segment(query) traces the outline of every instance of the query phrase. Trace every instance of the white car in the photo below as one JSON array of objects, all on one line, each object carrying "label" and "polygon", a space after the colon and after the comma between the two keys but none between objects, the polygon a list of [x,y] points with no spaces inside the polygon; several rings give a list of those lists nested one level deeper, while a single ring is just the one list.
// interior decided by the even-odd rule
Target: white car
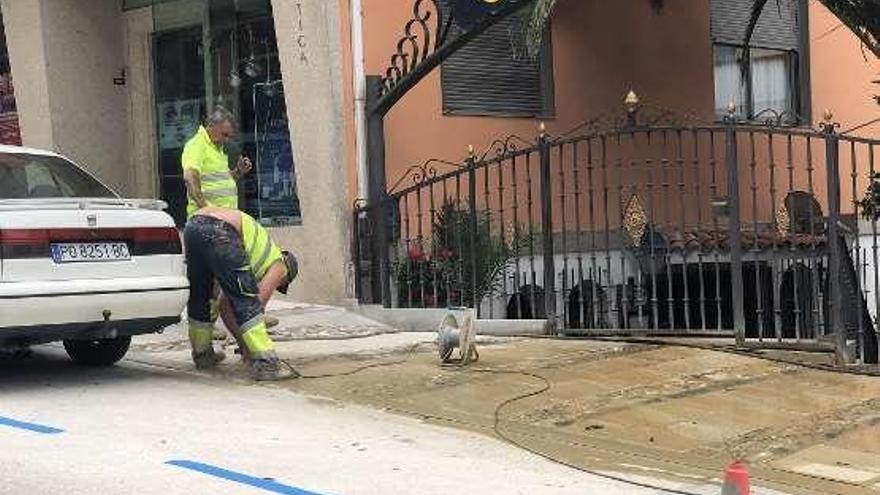
[{"label": "white car", "polygon": [[125,200],[72,162],[54,153],[18,147],[0,146],[0,348],[18,348],[61,340],[69,356],[77,363],[92,365],[110,365],[121,359],[128,350],[132,335],[156,332],[179,321],[189,294],[180,235],[171,217],[163,211],[164,203],[154,200]]}]

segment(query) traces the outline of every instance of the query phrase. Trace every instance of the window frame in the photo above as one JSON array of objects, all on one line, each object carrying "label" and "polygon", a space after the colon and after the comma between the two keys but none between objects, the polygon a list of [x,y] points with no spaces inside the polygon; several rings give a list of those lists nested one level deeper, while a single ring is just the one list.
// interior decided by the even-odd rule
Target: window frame
[{"label": "window frame", "polygon": [[[793,127],[807,125],[812,121],[812,96],[810,34],[810,23],[809,6],[807,0],[797,0],[797,14],[799,21],[798,46],[787,50],[782,48],[756,45],[749,45],[749,49],[767,49],[794,52],[793,67],[790,73],[791,80],[793,120],[781,122],[782,125]],[[710,42],[713,61],[713,86],[715,81],[714,60],[715,45],[723,45],[744,48],[744,44],[719,41],[714,37],[714,32],[710,30]],[[749,92],[749,107],[753,106],[751,92]],[[751,87],[751,75],[748,71],[748,86]],[[722,120],[723,116],[714,111],[718,120]],[[746,122],[756,122],[752,117],[747,117]],[[713,90],[713,101],[716,96]]]},{"label": "window frame", "polygon": [[[805,100],[804,95],[804,86],[801,80],[803,71],[801,67],[802,63],[800,51],[792,49],[786,50],[784,49],[749,45],[749,56],[745,64],[743,80],[745,87],[745,100],[743,104],[745,115],[738,115],[749,123],[764,120],[757,117],[756,112],[768,110],[755,108],[754,95],[754,82],[752,78],[752,62],[751,51],[756,50],[766,50],[788,55],[790,59],[790,65],[786,79],[791,96],[791,106],[785,111],[789,114],[789,119],[782,119],[782,125],[800,125],[805,121],[810,122],[804,115]],[[719,47],[731,48],[737,51],[737,59],[740,59],[745,50],[745,45],[712,41],[713,61],[713,81],[717,80],[717,75],[714,64],[715,50]],[[722,119],[725,115],[719,115],[716,107],[716,118]],[[714,96],[717,104],[717,95]],[[741,61],[738,66],[742,67]]]}]

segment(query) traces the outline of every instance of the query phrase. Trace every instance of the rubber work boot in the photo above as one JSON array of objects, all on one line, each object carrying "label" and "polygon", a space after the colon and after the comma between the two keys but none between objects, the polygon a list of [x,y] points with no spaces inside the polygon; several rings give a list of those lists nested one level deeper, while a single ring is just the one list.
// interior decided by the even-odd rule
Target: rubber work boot
[{"label": "rubber work boot", "polygon": [[197,369],[202,370],[214,369],[218,364],[224,360],[226,356],[224,352],[211,349],[206,351],[199,352],[193,351],[192,356],[194,362]]},{"label": "rubber work boot", "polygon": [[274,355],[256,358],[252,358],[251,363],[253,376],[256,381],[273,381],[282,380],[290,378],[295,378],[300,376],[294,369]]}]

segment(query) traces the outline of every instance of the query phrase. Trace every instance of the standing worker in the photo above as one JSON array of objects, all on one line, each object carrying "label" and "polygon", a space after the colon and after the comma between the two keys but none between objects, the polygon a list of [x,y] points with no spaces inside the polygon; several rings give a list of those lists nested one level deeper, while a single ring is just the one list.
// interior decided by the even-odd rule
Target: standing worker
[{"label": "standing worker", "polygon": [[250,172],[253,167],[249,159],[244,156],[239,158],[235,167],[230,169],[225,147],[230,138],[235,135],[236,129],[232,113],[219,105],[206,119],[205,123],[185,145],[181,160],[188,198],[187,211],[187,218],[191,217],[198,209],[208,206],[216,206],[224,208],[238,209],[238,198],[237,181]]},{"label": "standing worker", "polygon": [[290,253],[282,250],[270,239],[266,230],[250,216],[237,210],[210,206],[195,211],[186,225],[184,236],[190,293],[188,308],[190,341],[192,345],[192,357],[198,369],[211,368],[224,359],[223,353],[214,350],[212,342],[213,320],[211,313],[212,286],[215,279],[220,285],[231,310],[235,325],[231,326],[245,353],[256,380],[277,380],[294,376],[294,371],[278,358],[264,320],[264,307],[275,290],[285,295],[289,285],[296,276],[298,269],[296,258]]}]

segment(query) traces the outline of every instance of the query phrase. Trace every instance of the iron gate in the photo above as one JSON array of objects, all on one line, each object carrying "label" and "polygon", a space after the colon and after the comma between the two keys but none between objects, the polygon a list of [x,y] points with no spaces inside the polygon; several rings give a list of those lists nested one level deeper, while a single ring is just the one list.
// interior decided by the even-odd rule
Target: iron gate
[{"label": "iron gate", "polygon": [[838,133],[829,116],[819,130],[783,126],[784,116],[774,115],[762,123],[743,123],[730,116],[715,124],[681,123],[671,112],[642,105],[633,99],[622,117],[594,120],[563,136],[550,137],[542,131],[534,142],[513,135],[460,163],[432,160],[408,170],[380,201],[355,205],[353,238],[358,298],[363,302],[403,308],[473,306],[482,318],[549,318],[562,333],[735,336],[738,342],[781,343],[830,342],[841,354],[849,345],[863,361],[876,362],[875,323],[880,307],[877,222],[863,219],[865,191],[873,187],[879,141]]}]

